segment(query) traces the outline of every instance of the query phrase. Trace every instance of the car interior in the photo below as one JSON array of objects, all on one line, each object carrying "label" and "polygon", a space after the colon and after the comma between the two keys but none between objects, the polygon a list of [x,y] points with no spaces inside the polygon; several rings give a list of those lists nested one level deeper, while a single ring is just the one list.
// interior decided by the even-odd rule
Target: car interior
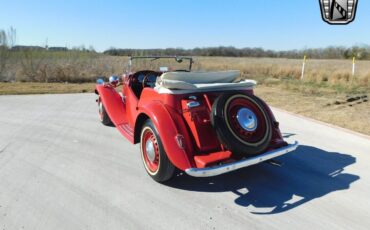
[{"label": "car interior", "polygon": [[162,75],[162,72],[158,72],[149,70],[145,70],[143,71],[139,71],[137,72],[132,76],[131,87],[133,91],[137,98],[140,98],[140,96],[144,88],[147,87],[154,88],[157,78],[158,77]]}]

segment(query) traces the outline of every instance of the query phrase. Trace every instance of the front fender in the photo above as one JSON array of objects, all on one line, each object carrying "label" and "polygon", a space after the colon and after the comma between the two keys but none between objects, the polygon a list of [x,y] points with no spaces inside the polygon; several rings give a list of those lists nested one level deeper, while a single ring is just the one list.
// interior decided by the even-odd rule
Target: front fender
[{"label": "front fender", "polygon": [[[177,117],[172,116],[168,109],[159,101],[154,101],[139,108],[141,114],[143,113],[147,115],[152,121],[156,127],[162,141],[163,146],[168,157],[171,162],[180,170],[184,170],[190,167],[194,166],[194,164],[190,157],[192,155],[190,143],[188,141],[188,136],[185,130],[181,126],[180,122]],[[176,140],[176,135],[183,135],[185,143],[185,148],[181,148],[178,144]],[[174,122],[177,121],[177,124]]]},{"label": "front fender", "polygon": [[125,118],[126,111],[121,97],[114,88],[108,86],[102,85],[96,85],[96,91],[100,98],[105,108],[105,109],[114,125],[118,126],[119,125],[127,122]]}]

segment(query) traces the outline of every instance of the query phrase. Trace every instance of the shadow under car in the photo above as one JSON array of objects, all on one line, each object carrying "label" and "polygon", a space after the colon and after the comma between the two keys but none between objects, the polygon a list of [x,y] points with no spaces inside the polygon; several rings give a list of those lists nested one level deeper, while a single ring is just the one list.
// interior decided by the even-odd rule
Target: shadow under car
[{"label": "shadow under car", "polygon": [[275,214],[287,211],[304,204],[314,199],[319,198],[335,191],[350,189],[349,188],[352,182],[359,180],[359,176],[343,172],[344,168],[352,164],[356,164],[356,158],[350,155],[334,152],[329,152],[310,146],[300,145],[295,152],[278,158],[283,163],[283,167],[276,167],[265,163],[256,165],[216,177],[200,178],[191,177],[185,174],[180,174],[173,180],[166,183],[166,185],[174,188],[185,190],[203,192],[232,192],[238,196],[235,200],[235,204],[246,207],[254,207],[251,213],[258,214]]}]

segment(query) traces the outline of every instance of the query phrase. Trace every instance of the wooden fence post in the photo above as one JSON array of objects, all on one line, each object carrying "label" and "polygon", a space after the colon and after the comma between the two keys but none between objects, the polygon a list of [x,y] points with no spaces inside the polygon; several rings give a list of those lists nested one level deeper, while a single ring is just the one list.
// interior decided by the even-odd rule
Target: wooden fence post
[{"label": "wooden fence post", "polygon": [[302,68],[301,80],[305,79],[304,78],[305,66],[307,58],[307,55],[304,55],[303,61]]},{"label": "wooden fence post", "polygon": [[352,77],[354,77],[355,73],[356,58],[354,55],[352,65]]}]

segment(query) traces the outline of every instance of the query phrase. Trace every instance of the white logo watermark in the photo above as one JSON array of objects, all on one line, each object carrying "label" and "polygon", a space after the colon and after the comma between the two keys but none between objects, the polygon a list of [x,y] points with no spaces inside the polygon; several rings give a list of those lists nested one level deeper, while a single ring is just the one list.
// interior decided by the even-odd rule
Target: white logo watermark
[{"label": "white logo watermark", "polygon": [[340,25],[347,24],[351,22],[355,19],[358,2],[358,0],[319,0],[321,9],[322,17],[324,21],[330,24],[335,24]]}]

